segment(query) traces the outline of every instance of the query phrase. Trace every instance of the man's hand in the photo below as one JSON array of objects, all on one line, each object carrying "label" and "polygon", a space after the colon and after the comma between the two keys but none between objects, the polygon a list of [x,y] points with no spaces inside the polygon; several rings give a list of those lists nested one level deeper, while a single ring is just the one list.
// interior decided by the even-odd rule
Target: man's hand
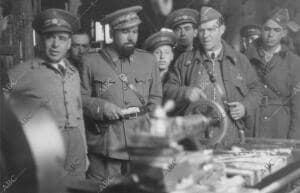
[{"label": "man's hand", "polygon": [[242,103],[238,102],[232,102],[230,103],[226,103],[229,105],[230,109],[230,114],[233,119],[236,120],[240,119],[245,116],[246,111],[245,107]]},{"label": "man's hand", "polygon": [[104,105],[104,110],[103,114],[107,119],[112,121],[113,120],[117,120],[123,117],[123,112],[122,114],[121,108],[116,105],[112,103],[106,102]]},{"label": "man's hand", "polygon": [[205,99],[208,97],[204,94],[203,90],[202,90],[199,88],[194,87],[189,89],[188,89],[186,94],[186,98],[191,102],[195,102],[202,98]]}]

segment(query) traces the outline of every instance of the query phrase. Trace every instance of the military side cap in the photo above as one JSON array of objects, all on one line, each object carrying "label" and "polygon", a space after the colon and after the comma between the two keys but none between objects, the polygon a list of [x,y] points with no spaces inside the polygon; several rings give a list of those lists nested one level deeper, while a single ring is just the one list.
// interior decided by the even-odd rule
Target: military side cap
[{"label": "military side cap", "polygon": [[153,34],[144,41],[143,47],[144,49],[152,52],[153,51],[160,46],[165,45],[170,45],[171,47],[175,46],[177,38],[176,37],[175,33],[171,30],[162,30]]},{"label": "military side cap", "polygon": [[251,25],[246,25],[241,28],[240,30],[240,34],[242,37],[246,37],[255,36],[255,35],[260,36],[261,34],[261,27],[259,25],[253,24],[249,24]]},{"label": "military side cap", "polygon": [[142,22],[137,14],[137,13],[142,10],[142,7],[140,6],[134,6],[122,9],[121,9],[107,15],[103,20],[104,23],[110,25],[112,29],[124,29],[136,26],[140,24]]},{"label": "military side cap", "polygon": [[288,23],[290,19],[288,9],[284,8],[285,9],[279,9],[278,11],[278,9],[274,11],[273,10],[268,18],[268,20],[272,20],[279,24],[280,26],[285,27]]},{"label": "military side cap", "polygon": [[168,28],[174,29],[177,26],[181,24],[186,23],[198,24],[198,22],[199,12],[196,10],[188,8],[181,8],[183,9],[179,9],[169,14],[166,20],[165,25]]},{"label": "military side cap", "polygon": [[36,16],[32,24],[33,29],[34,29],[40,34],[46,33],[49,32],[67,32],[72,33],[80,29],[80,22],[78,18],[70,13],[70,12],[60,9],[47,9]]},{"label": "military side cap", "polygon": [[221,13],[211,7],[203,6],[202,8],[201,6],[200,14],[200,18],[199,20],[200,24],[201,24],[214,20],[218,19],[222,17]]}]

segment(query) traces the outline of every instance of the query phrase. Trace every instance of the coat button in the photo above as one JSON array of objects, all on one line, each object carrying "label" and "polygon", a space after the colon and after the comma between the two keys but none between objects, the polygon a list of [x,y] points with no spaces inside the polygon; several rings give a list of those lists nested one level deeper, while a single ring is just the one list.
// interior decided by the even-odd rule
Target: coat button
[{"label": "coat button", "polygon": [[126,105],[129,105],[129,102],[128,101],[124,101],[125,106]]},{"label": "coat button", "polygon": [[264,120],[267,120],[269,118],[266,116],[265,115]]},{"label": "coat button", "polygon": [[264,88],[268,88],[268,86],[266,85],[264,85]]}]

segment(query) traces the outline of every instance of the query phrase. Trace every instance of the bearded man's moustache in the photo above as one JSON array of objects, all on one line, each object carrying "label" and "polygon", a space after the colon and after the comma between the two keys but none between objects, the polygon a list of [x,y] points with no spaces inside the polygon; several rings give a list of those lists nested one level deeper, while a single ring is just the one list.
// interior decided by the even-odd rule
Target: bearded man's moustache
[{"label": "bearded man's moustache", "polygon": [[129,42],[124,44],[126,46],[135,46],[135,43],[133,42]]}]

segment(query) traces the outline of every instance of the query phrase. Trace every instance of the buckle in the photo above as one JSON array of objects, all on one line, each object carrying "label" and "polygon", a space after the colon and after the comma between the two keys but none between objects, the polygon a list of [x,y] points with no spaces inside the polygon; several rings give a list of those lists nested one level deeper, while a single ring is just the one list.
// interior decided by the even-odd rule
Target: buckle
[{"label": "buckle", "polygon": [[128,114],[128,118],[129,120],[133,119],[137,119],[138,115],[137,111],[136,113],[134,113]]},{"label": "buckle", "polygon": [[267,106],[269,103],[268,96],[263,96],[261,103],[263,105]]}]

